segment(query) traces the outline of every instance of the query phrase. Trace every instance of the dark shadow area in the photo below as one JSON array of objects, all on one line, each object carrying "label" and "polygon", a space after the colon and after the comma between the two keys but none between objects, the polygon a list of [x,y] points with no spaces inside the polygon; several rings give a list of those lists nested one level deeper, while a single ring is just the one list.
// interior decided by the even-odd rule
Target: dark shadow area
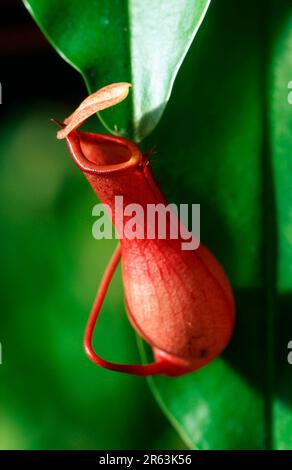
[{"label": "dark shadow area", "polygon": [[275,372],[274,383],[277,396],[288,406],[292,406],[292,365],[288,363],[288,355],[291,349],[288,349],[288,342],[292,340],[292,316],[291,312],[292,300],[292,294],[287,294],[279,297],[276,302],[277,321],[275,321]]},{"label": "dark shadow area", "polygon": [[267,358],[266,345],[267,341],[266,318],[265,312],[263,308],[264,304],[265,294],[264,290],[248,289],[234,291],[235,295],[237,308],[237,316],[236,325],[231,343],[223,354],[227,361],[243,376],[248,379],[259,393],[266,393],[266,366]]},{"label": "dark shadow area", "polygon": [[28,104],[40,102],[44,99],[49,102],[51,100],[66,104],[79,103],[84,97],[86,88],[81,76],[74,70],[54,51],[35,24],[21,2],[12,0],[1,3],[0,30],[0,46],[1,62],[0,79],[2,86],[2,97],[3,105],[0,109],[1,117],[10,112],[12,108],[17,107],[22,108]]}]

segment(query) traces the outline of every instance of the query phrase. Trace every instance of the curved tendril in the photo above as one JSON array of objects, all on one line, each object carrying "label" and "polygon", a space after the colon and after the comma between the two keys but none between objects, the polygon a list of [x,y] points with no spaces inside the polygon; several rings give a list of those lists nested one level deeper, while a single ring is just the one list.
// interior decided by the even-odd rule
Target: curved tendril
[{"label": "curved tendril", "polygon": [[121,257],[121,245],[119,243],[105,271],[94,302],[86,328],[84,339],[84,347],[87,355],[91,361],[100,366],[107,369],[124,373],[139,375],[143,377],[161,374],[165,373],[165,360],[158,361],[145,365],[131,365],[112,362],[105,360],[95,353],[92,343],[95,326],[101,310],[102,305],[110,283]]}]

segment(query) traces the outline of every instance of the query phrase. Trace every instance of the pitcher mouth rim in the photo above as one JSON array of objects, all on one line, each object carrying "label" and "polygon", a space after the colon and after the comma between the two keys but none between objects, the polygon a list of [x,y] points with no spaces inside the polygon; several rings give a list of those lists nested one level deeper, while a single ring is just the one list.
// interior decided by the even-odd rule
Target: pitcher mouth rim
[{"label": "pitcher mouth rim", "polygon": [[[129,139],[122,137],[114,136],[110,134],[84,132],[73,130],[66,138],[67,143],[69,150],[76,165],[85,173],[99,175],[113,173],[136,167],[143,162],[143,158],[142,153],[137,145]],[[80,144],[82,136],[89,136],[95,140],[96,144],[109,143],[121,146],[129,152],[129,159],[124,162],[120,163],[105,165],[99,165],[89,160],[83,152]]]}]

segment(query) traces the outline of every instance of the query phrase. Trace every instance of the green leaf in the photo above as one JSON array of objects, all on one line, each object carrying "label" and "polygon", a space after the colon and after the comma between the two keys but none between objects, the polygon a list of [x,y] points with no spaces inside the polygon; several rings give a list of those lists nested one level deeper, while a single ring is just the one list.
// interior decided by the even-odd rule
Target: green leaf
[{"label": "green leaf", "polygon": [[259,0],[253,3],[253,15],[246,17],[245,1],[234,2],[229,0],[223,4],[213,2],[208,14],[207,27],[201,30],[186,59],[174,88],[174,96],[157,130],[146,144],[158,143],[155,170],[161,181],[162,188],[170,201],[201,203],[201,238],[218,257],[227,271],[234,289],[237,307],[237,319],[233,338],[225,353],[211,364],[191,375],[175,379],[156,377],[150,380],[151,388],[162,408],[190,447],[202,449],[235,449],[292,448],[292,422],[291,383],[292,369],[287,362],[287,344],[292,338],[291,307],[292,278],[291,179],[292,170],[291,150],[292,108],[287,103],[288,83],[291,79],[291,5],[287,2],[277,3],[269,13],[267,25],[263,19],[264,3]]},{"label": "green leaf", "polygon": [[107,127],[116,132],[130,136],[139,142],[154,129],[161,117],[169,98],[176,75],[183,60],[208,8],[210,0],[88,0],[84,2],[77,0],[25,0],[25,4],[44,33],[63,58],[80,71],[90,92],[113,82],[128,81],[134,85],[130,100],[111,110],[102,112],[102,118]]},{"label": "green leaf", "polygon": [[285,1],[281,9],[275,1],[273,11],[275,40],[273,44],[271,68],[272,72],[271,81],[270,111],[271,147],[274,194],[274,205],[277,215],[276,236],[273,241],[277,247],[278,257],[275,268],[277,271],[275,309],[276,313],[274,324],[276,334],[275,339],[276,354],[275,358],[274,373],[275,398],[273,402],[273,417],[274,423],[273,434],[274,446],[278,449],[292,449],[292,367],[287,360],[288,352],[287,345],[292,339],[292,318],[291,314],[292,294],[292,185],[292,99],[292,13],[291,2]]}]

